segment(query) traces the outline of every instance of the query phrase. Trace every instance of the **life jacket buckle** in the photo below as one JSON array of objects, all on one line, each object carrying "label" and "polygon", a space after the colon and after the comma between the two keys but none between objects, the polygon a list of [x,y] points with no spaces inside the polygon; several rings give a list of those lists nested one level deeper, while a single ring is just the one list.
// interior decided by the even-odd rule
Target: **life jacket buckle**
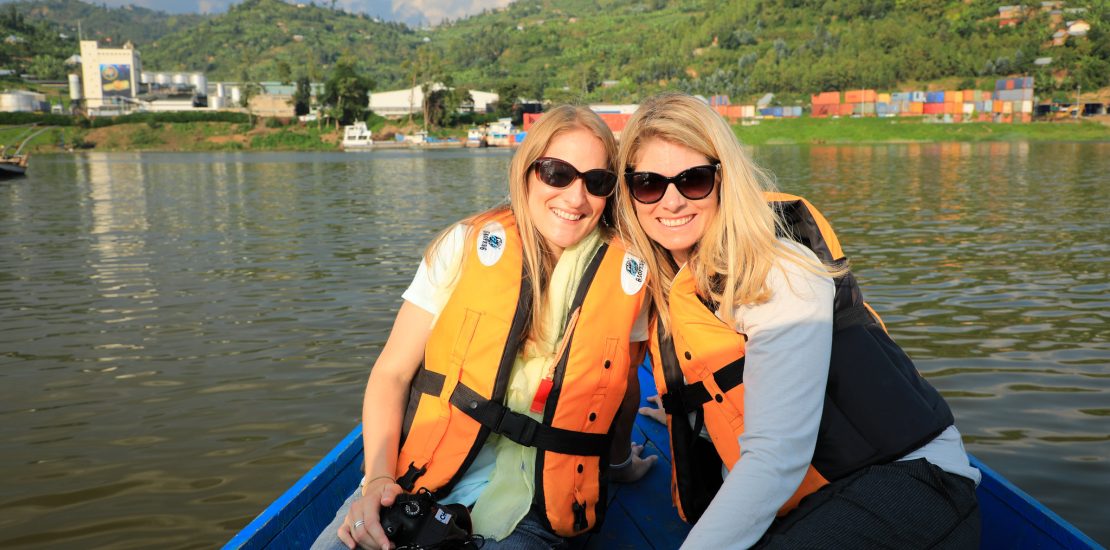
[{"label": "life jacket buckle", "polygon": [[406,473],[397,479],[397,484],[401,486],[406,492],[411,492],[415,486],[416,480],[424,474],[427,470],[427,466],[416,468],[414,462],[411,462]]},{"label": "life jacket buckle", "polygon": [[585,531],[589,526],[585,506],[576,501],[572,504],[572,508],[574,519],[573,529],[576,531]]},{"label": "life jacket buckle", "polygon": [[494,431],[523,446],[534,446],[535,435],[536,435],[538,423],[528,416],[516,413],[506,408],[502,408],[502,413],[495,424]]}]

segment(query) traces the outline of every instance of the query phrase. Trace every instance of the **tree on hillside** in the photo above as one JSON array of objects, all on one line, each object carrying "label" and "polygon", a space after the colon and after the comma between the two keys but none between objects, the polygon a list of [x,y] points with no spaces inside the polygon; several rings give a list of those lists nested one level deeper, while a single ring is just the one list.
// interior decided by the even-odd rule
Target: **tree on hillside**
[{"label": "tree on hillside", "polygon": [[368,109],[369,99],[369,92],[374,83],[368,78],[358,73],[353,60],[345,56],[339,60],[326,81],[323,95],[320,99],[320,103],[327,107],[328,115],[336,121],[336,126],[349,124],[364,117]]},{"label": "tree on hillside", "polygon": [[291,99],[294,107],[295,116],[302,116],[306,115],[310,112],[311,104],[311,84],[308,76],[301,76],[297,78],[294,92]]}]

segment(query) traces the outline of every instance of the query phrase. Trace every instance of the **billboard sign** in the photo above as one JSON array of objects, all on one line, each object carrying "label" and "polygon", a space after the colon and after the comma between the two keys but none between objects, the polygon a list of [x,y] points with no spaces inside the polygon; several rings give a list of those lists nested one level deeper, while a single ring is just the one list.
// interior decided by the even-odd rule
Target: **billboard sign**
[{"label": "billboard sign", "polygon": [[133,97],[131,82],[131,69],[129,65],[121,64],[100,64],[100,73],[103,97]]}]

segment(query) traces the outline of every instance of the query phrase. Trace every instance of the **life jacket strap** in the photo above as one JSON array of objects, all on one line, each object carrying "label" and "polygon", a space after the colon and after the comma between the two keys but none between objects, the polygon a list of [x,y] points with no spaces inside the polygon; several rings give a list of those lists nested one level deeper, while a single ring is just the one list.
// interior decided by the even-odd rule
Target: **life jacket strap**
[{"label": "life jacket strap", "polygon": [[598,434],[581,432],[558,428],[541,423],[526,415],[514,412],[500,403],[487,399],[464,384],[459,383],[450,397],[450,403],[486,428],[524,446],[534,447],[540,450],[570,455],[589,456],[606,456],[612,439],[610,433]]},{"label": "life jacket strap", "polygon": [[415,486],[416,480],[428,471],[426,466],[418,468],[411,461],[406,473],[401,476],[397,479],[397,483],[403,489],[408,492],[412,492]]},{"label": "life jacket strap", "polygon": [[[691,413],[700,410],[704,404],[715,399],[701,381],[691,384],[684,384],[679,390],[679,395],[669,391],[661,397],[664,411],[670,415]],[[723,392],[727,392],[743,383],[743,378],[745,359],[742,357],[716,370],[712,375],[716,384]]]},{"label": "life jacket strap", "polygon": [[835,333],[854,326],[872,324],[876,322],[867,308],[862,302],[858,304],[851,306],[841,311],[837,311],[834,316],[833,331]]}]

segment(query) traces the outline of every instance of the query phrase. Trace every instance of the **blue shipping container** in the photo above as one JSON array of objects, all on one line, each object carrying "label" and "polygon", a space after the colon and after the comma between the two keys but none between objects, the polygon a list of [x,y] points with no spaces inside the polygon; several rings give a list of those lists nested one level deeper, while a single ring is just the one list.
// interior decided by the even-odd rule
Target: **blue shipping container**
[{"label": "blue shipping container", "polygon": [[942,91],[936,91],[932,92],[926,92],[926,103],[944,103],[944,99],[945,93]]}]

